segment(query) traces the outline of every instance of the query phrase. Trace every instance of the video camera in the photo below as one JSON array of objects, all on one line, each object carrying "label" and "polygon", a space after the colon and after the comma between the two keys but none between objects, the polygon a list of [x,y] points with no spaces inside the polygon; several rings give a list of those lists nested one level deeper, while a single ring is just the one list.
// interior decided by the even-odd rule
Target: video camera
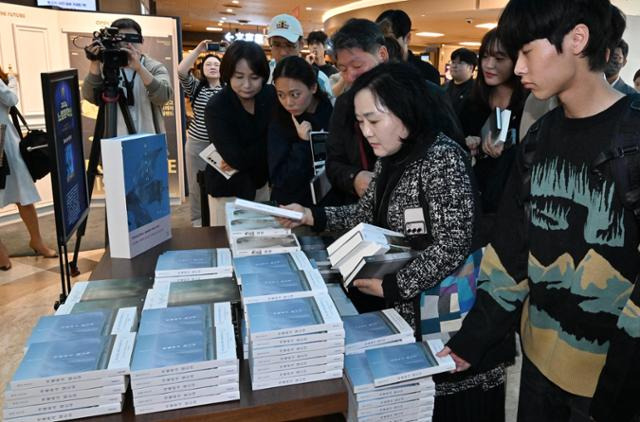
[{"label": "video camera", "polygon": [[98,53],[94,54],[85,49],[88,60],[99,60],[107,67],[115,68],[126,67],[129,61],[128,53],[120,48],[120,42],[137,43],[142,43],[142,37],[140,34],[120,33],[118,28],[114,27],[105,27],[93,33],[93,41],[90,46],[98,45],[101,47]]}]

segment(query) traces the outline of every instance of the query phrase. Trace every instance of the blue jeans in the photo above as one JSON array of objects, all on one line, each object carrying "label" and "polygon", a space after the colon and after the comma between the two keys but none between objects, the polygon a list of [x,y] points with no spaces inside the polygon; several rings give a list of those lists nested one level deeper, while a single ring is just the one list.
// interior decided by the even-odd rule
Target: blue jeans
[{"label": "blue jeans", "polygon": [[561,389],[543,375],[527,357],[523,354],[518,410],[518,422],[590,422],[589,411],[591,398],[574,395]]}]

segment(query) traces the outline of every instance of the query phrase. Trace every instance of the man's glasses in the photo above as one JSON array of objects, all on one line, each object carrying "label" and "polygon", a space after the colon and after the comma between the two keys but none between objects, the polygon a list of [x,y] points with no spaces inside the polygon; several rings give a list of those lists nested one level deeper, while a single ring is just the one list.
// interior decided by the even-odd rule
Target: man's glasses
[{"label": "man's glasses", "polygon": [[271,41],[269,45],[273,48],[284,49],[294,49],[296,48],[296,44],[284,41]]}]

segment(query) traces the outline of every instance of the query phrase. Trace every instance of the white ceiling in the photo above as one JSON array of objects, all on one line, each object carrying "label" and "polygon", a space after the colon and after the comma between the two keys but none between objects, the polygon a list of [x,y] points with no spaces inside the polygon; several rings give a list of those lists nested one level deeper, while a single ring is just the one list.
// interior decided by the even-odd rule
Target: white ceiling
[{"label": "white ceiling", "polygon": [[[224,30],[261,31],[273,16],[282,13],[288,13],[298,17],[306,34],[313,30],[322,29],[330,34],[350,17],[357,17],[375,19],[381,11],[388,9],[401,9],[407,12],[412,20],[412,29],[414,33],[423,31],[444,33],[444,37],[434,38],[424,38],[413,35],[411,46],[422,46],[438,44],[454,44],[465,41],[479,41],[487,30],[474,27],[477,24],[497,21],[501,8],[507,1],[500,0],[411,0],[370,7],[336,16],[323,23],[322,16],[327,10],[350,3],[350,0],[326,0],[322,2],[307,0],[238,0],[239,4],[233,4],[231,0],[156,0],[157,14],[168,16],[181,16],[184,31],[205,31],[206,26],[217,26],[223,16],[227,19],[223,23]],[[232,9],[232,14],[227,13],[227,9]]]}]

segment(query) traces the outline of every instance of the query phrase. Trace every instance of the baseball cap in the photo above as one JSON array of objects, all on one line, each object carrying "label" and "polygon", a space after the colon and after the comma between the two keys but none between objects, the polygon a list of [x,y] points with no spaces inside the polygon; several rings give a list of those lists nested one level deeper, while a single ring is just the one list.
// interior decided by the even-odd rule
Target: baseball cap
[{"label": "baseball cap", "polygon": [[282,37],[293,43],[297,42],[303,35],[302,27],[299,21],[293,16],[286,14],[282,14],[274,17],[269,24],[267,36],[269,38],[276,36]]}]

